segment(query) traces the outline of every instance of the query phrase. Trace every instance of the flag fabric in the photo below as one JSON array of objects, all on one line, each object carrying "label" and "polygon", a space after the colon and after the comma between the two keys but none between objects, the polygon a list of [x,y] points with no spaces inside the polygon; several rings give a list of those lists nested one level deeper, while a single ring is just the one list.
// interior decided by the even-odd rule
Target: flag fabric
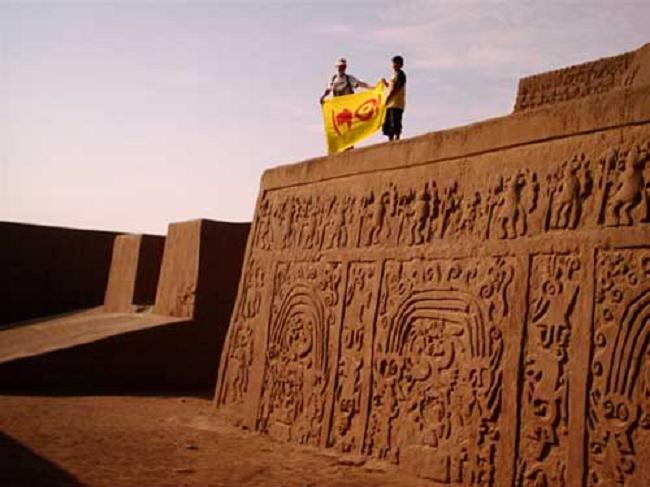
[{"label": "flag fabric", "polygon": [[356,143],[368,137],[381,128],[384,119],[386,108],[383,84],[380,80],[374,88],[354,94],[334,97],[324,102],[322,108],[325,132],[329,154],[340,152],[352,146]]}]

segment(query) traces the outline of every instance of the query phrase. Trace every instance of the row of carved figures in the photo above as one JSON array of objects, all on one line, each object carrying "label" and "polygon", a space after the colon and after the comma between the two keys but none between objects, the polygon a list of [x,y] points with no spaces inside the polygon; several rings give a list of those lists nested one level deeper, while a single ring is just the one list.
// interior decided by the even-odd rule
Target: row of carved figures
[{"label": "row of carved figures", "polygon": [[570,230],[589,225],[626,226],[648,222],[650,215],[649,207],[650,177],[644,174],[650,155],[650,142],[609,149],[593,160],[582,151],[564,161],[542,179],[536,170],[522,169],[508,175],[499,175],[488,185],[465,189],[458,180],[441,181],[432,178],[410,186],[389,182],[384,187],[362,190],[356,193],[342,191],[329,193],[324,188],[309,194],[282,195],[282,191],[264,194],[258,207],[254,232],[255,248],[266,250],[301,249],[318,250],[378,246],[419,245],[442,239],[472,238],[481,240],[517,238],[554,230]]}]

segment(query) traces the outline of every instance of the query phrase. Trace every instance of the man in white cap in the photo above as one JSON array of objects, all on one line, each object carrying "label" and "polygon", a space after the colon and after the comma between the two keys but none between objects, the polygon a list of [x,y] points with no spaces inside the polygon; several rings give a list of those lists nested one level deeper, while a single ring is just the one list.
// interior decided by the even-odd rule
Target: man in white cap
[{"label": "man in white cap", "polygon": [[321,105],[330,92],[335,97],[354,93],[354,88],[361,87],[368,89],[373,87],[351,75],[346,74],[347,63],[345,58],[341,58],[336,62],[337,73],[332,78],[328,86],[323,94],[320,98]]}]

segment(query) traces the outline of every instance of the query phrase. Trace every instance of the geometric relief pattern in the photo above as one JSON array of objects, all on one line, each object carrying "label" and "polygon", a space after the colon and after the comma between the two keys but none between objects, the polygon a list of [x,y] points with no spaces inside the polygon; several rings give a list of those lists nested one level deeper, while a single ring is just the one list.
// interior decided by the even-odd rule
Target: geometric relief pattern
[{"label": "geometric relief pattern", "polygon": [[361,453],[367,417],[372,338],[379,278],[378,263],[352,262],[349,269],[347,288],[345,296],[345,306],[341,332],[334,399],[333,422],[328,446],[333,446],[344,452]]},{"label": "geometric relief pattern", "polygon": [[650,466],[647,460],[650,449],[650,248],[629,248],[625,249],[599,250],[596,255],[596,271],[593,336],[594,353],[591,363],[591,381],[588,399],[588,486],[639,486],[650,477]]},{"label": "geometric relief pattern", "polygon": [[570,254],[543,254],[532,256],[529,280],[529,297],[523,358],[523,385],[520,397],[520,408],[516,486],[553,486],[564,487],[566,483],[568,449],[570,344],[582,274],[581,266],[577,256]]},{"label": "geometric relief pattern", "polygon": [[499,441],[499,418],[501,406],[503,338],[504,321],[509,317],[514,267],[510,258],[498,257],[490,259],[470,259],[386,261],[378,306],[372,373],[371,410],[363,453],[405,465],[420,476],[440,483],[488,486],[494,485]]},{"label": "geometric relief pattern", "polygon": [[279,439],[306,444],[321,445],[326,428],[326,417],[327,399],[330,393],[333,352],[334,328],[339,322],[342,295],[342,267],[339,263],[319,262],[309,263],[305,262],[285,263],[277,263],[273,284],[274,288],[265,358],[265,369],[257,423],[257,429]]}]

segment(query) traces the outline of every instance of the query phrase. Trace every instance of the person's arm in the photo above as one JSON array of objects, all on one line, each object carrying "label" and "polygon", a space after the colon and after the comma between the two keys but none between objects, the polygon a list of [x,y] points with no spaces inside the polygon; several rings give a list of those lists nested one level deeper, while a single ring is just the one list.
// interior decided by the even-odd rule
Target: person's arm
[{"label": "person's arm", "polygon": [[394,95],[397,90],[404,86],[405,82],[405,76],[402,71],[400,74],[394,77],[389,83],[389,92],[386,98],[386,102],[387,104]]},{"label": "person's arm", "polygon": [[363,88],[370,89],[375,87],[373,86],[372,86],[365,82],[356,78],[356,77],[349,75],[350,84],[351,84],[353,88],[361,87]]},{"label": "person's arm", "polygon": [[320,104],[323,104],[325,100],[325,99],[329,94],[331,91],[330,87],[328,87],[320,98]]},{"label": "person's arm", "polygon": [[333,86],[335,78],[335,75],[330,81],[327,87],[324,92],[320,98],[320,104],[324,104],[325,99],[333,90]]}]

